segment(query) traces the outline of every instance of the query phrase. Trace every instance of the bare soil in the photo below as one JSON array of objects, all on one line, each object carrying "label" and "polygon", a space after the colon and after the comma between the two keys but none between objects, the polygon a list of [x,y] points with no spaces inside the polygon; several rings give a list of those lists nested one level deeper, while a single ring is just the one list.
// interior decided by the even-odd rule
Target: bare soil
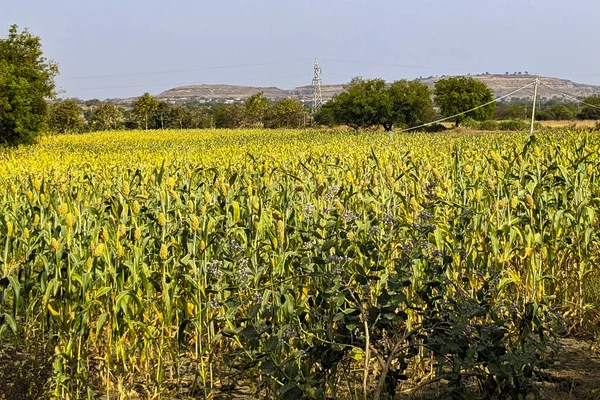
[{"label": "bare soil", "polygon": [[[540,373],[540,378],[536,385],[539,391],[538,395],[532,394],[530,399],[553,400],[585,400],[600,399],[600,345],[594,341],[569,338],[561,340],[561,348]],[[38,399],[43,396],[44,387],[51,375],[50,354],[40,348],[27,352],[5,343],[0,348],[0,400],[21,400]],[[230,388],[224,387],[220,393],[213,395],[212,399],[227,400],[240,400],[264,398],[264,394],[256,394],[246,385],[240,384]],[[417,392],[398,394],[397,399],[413,399],[430,400],[447,398],[448,393],[442,382],[432,387],[425,387]],[[184,397],[202,399],[203,395],[197,397]]]}]

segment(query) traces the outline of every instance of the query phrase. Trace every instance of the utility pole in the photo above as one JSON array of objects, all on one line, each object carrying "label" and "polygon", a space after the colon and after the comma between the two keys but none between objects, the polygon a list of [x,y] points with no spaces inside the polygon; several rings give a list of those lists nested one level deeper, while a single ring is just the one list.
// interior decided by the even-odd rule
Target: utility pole
[{"label": "utility pole", "polygon": [[535,83],[534,93],[533,102],[532,117],[531,121],[530,134],[533,134],[534,130],[535,115],[536,107],[536,102],[538,89],[539,83],[539,78],[536,78]]},{"label": "utility pole", "polygon": [[313,94],[312,112],[315,113],[320,110],[323,104],[322,92],[322,88],[321,69],[319,65],[318,61],[315,57],[314,69],[314,73],[312,82]]}]

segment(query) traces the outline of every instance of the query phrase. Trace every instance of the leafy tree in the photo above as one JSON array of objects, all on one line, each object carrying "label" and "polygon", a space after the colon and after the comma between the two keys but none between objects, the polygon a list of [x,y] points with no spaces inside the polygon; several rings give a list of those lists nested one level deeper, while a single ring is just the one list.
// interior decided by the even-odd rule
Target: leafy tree
[{"label": "leafy tree", "polygon": [[169,104],[165,101],[158,101],[157,106],[153,113],[152,113],[150,118],[149,125],[150,129],[165,129],[171,125],[170,116],[170,108]]},{"label": "leafy tree", "polygon": [[81,109],[76,101],[70,99],[59,102],[53,103],[49,106],[46,121],[49,130],[56,133],[80,132],[86,122]]},{"label": "leafy tree", "polygon": [[115,130],[120,128],[123,121],[123,114],[121,108],[116,105],[108,103],[103,103],[93,110],[91,115],[90,124],[91,130],[97,131],[100,130]]},{"label": "leafy tree", "polygon": [[326,126],[330,127],[336,125],[335,112],[335,108],[337,105],[335,101],[330,101],[322,105],[320,110],[317,111],[314,115],[314,120],[317,125]]},{"label": "leafy tree", "polygon": [[[435,114],[431,98],[431,93],[429,87],[425,84],[414,81],[400,80],[391,84],[388,90],[391,103],[390,111],[391,115],[390,121],[397,126],[407,126],[409,127],[421,125],[432,120]],[[387,131],[392,127],[386,128]]]},{"label": "leafy tree", "polygon": [[379,79],[365,80],[358,77],[352,79],[344,91],[333,99],[333,112],[336,122],[350,126],[357,132],[360,128],[378,125],[383,125],[386,130],[390,129],[393,124],[391,113],[391,103],[386,88],[385,80]]},{"label": "leafy tree", "polygon": [[513,104],[502,104],[497,106],[495,112],[495,119],[502,120],[507,120],[520,119],[527,118],[527,110],[525,104],[520,104],[517,103]]},{"label": "leafy tree", "polygon": [[134,103],[133,107],[132,116],[140,123],[144,123],[145,129],[148,130],[149,119],[155,111],[157,111],[159,104],[158,100],[152,97],[149,93],[146,92]]},{"label": "leafy tree", "polygon": [[207,121],[210,117],[210,110],[205,107],[197,106],[192,106],[188,111],[189,123],[188,127],[197,129],[202,128],[208,127],[212,127],[210,123],[207,123]]},{"label": "leafy tree", "polygon": [[[494,99],[494,95],[491,89],[484,83],[473,78],[465,77],[450,77],[452,78],[442,79],[435,84],[435,103],[439,106],[444,117],[448,117],[463,112],[490,102]],[[471,112],[466,115],[459,116],[453,119],[457,127],[466,117],[470,117],[476,120],[487,120],[492,118],[495,112],[495,102]]]},{"label": "leafy tree", "polygon": [[273,103],[268,109],[265,118],[265,126],[268,128],[299,128],[304,126],[308,117],[307,112],[303,104],[298,101],[297,99],[285,98]]},{"label": "leafy tree", "polygon": [[576,117],[582,120],[600,120],[600,97],[589,97],[583,100],[583,107],[581,111]]},{"label": "leafy tree", "polygon": [[265,122],[265,118],[269,109],[269,103],[268,99],[264,96],[263,92],[261,92],[251,96],[246,100],[244,104],[245,110],[245,124],[252,126],[257,126],[264,127]]},{"label": "leafy tree", "polygon": [[191,124],[190,121],[190,115],[188,111],[185,106],[179,105],[174,105],[169,108],[168,115],[169,127],[172,128],[183,129],[187,127]]},{"label": "leafy tree", "polygon": [[17,25],[11,25],[7,39],[0,39],[0,142],[14,145],[33,142],[39,134],[44,122],[47,110],[46,98],[53,98],[55,94],[55,84],[54,79],[58,73],[57,65],[43,57],[40,38],[31,34],[26,30],[19,32]]},{"label": "leafy tree", "polygon": [[214,110],[214,116],[215,126],[218,128],[238,128],[242,126],[244,120],[245,112],[244,106],[240,104],[233,104],[231,105],[221,105],[217,106]]}]

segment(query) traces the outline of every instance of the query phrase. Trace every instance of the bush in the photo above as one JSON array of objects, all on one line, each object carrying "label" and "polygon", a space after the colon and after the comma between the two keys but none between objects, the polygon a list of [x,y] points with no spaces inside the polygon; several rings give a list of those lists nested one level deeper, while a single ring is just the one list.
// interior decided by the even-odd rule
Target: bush
[{"label": "bush", "polygon": [[525,121],[521,120],[510,120],[506,121],[502,121],[498,123],[498,128],[496,129],[503,131],[520,131],[527,130],[530,126],[530,124]]},{"label": "bush", "polygon": [[493,131],[498,130],[498,122],[494,120],[487,120],[479,123],[479,128],[477,129],[484,130]]},{"label": "bush", "polygon": [[423,131],[429,133],[435,133],[447,130],[449,128],[446,128],[443,124],[437,123],[426,126],[426,127],[423,128]]}]

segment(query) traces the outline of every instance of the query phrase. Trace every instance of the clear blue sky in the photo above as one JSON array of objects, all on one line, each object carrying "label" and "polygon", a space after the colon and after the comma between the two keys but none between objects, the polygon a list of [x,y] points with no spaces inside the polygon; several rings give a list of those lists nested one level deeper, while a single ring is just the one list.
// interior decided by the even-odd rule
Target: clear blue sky
[{"label": "clear blue sky", "polygon": [[162,0],[0,0],[0,28],[4,37],[10,25],[16,23],[42,37],[45,54],[60,64],[59,86],[64,90],[62,97],[103,98],[135,96],[147,91],[154,94],[175,86],[187,84],[221,83],[288,88],[310,84],[312,77],[312,60],[317,56],[322,64],[324,83],[342,83],[357,75],[391,80],[431,75],[523,71],[572,79],[579,82],[600,84],[600,31],[598,23],[600,1],[596,0],[386,0]]}]

